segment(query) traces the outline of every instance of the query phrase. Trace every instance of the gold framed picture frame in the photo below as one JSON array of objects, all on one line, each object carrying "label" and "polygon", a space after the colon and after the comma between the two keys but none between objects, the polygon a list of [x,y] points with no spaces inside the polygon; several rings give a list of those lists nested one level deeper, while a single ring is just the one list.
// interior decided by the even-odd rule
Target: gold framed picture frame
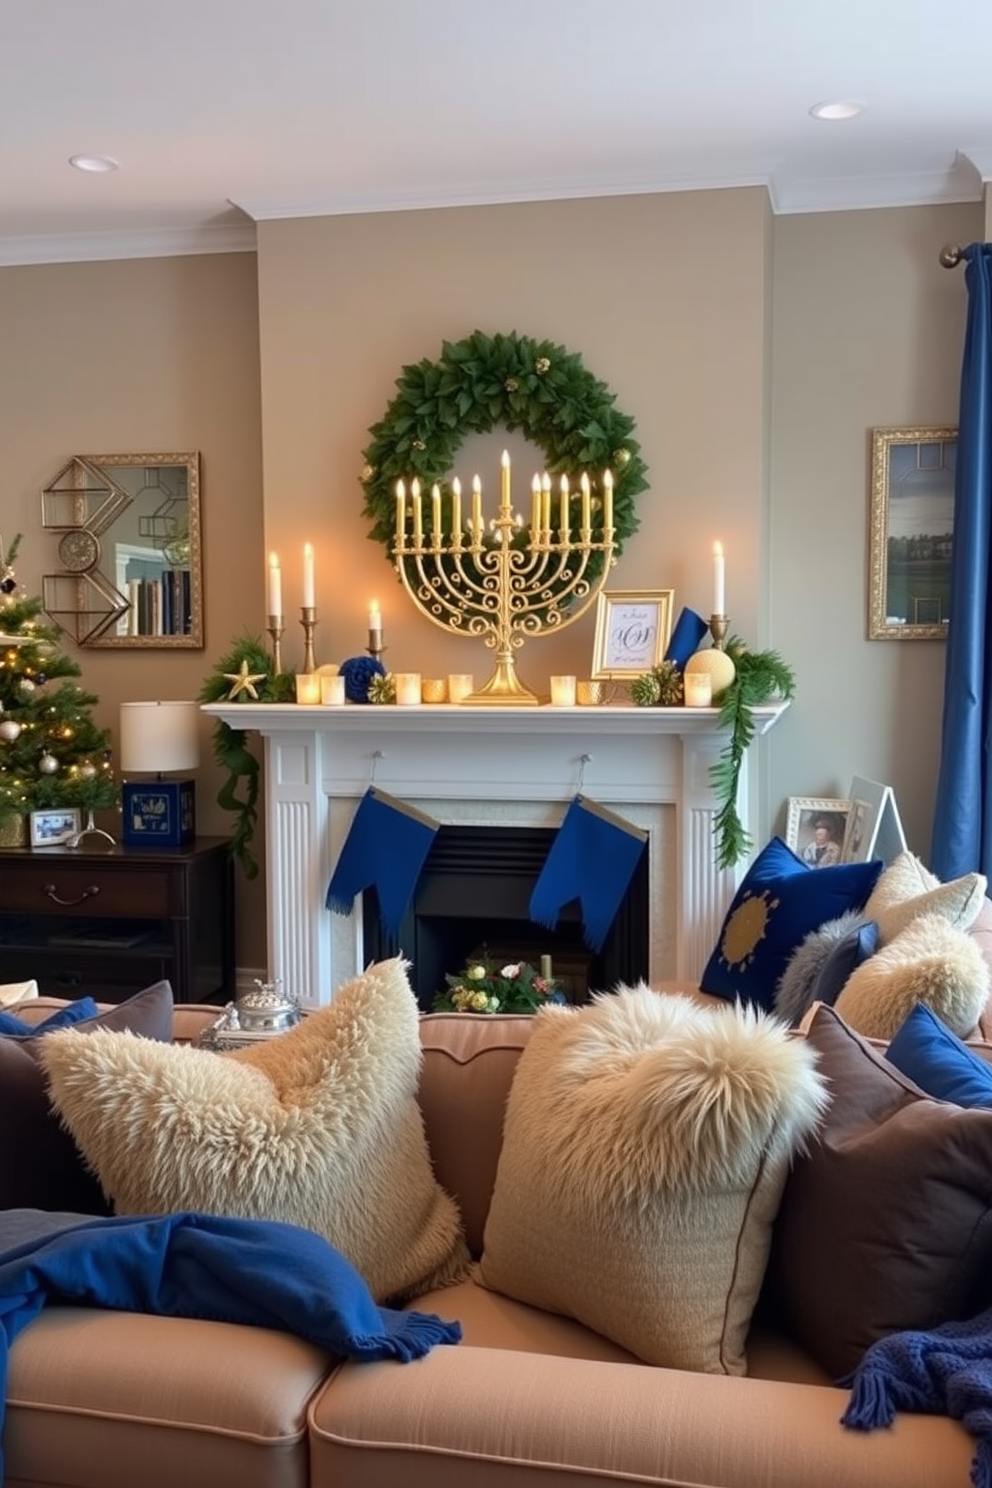
[{"label": "gold framed picture frame", "polygon": [[649,671],[662,660],[670,638],[674,596],[674,589],[665,590],[601,592],[598,598],[591,678],[613,680],[631,679]]},{"label": "gold framed picture frame", "polygon": [[948,426],[900,428],[877,428],[871,431],[868,639],[946,639],[951,600],[951,561],[958,429]]},{"label": "gold framed picture frame", "polygon": [[809,867],[816,868],[835,866],[842,862],[849,815],[854,803],[847,798],[789,797],[788,802],[786,830],[786,843]]}]

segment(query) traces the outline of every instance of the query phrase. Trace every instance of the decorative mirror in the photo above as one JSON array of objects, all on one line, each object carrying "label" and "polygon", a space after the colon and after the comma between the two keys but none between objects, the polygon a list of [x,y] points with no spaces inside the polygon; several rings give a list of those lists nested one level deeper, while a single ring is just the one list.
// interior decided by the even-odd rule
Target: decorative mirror
[{"label": "decorative mirror", "polygon": [[199,453],[74,455],[42,491],[42,525],[59,536],[57,552],[62,572],[43,576],[43,604],[50,618],[82,646],[109,648],[203,648],[202,579],[200,538]]}]

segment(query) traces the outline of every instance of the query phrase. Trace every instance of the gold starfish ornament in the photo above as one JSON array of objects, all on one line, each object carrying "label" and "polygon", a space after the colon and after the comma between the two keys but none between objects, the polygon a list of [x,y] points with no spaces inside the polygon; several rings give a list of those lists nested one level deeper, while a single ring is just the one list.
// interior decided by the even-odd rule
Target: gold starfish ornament
[{"label": "gold starfish ornament", "polygon": [[227,695],[227,700],[236,700],[243,691],[250,699],[257,700],[258,692],[255,684],[265,680],[266,673],[253,674],[249,673],[249,663],[247,659],[242,659],[238,673],[223,674],[223,678],[232,684]]}]

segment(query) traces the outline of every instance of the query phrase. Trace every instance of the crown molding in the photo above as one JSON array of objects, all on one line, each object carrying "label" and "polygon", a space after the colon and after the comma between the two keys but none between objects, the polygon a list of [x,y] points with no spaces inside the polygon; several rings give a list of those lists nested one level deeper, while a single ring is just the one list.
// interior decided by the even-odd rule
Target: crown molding
[{"label": "crown molding", "polygon": [[110,260],[183,256],[237,252],[254,252],[257,246],[254,222],[218,225],[186,226],[174,228],[134,229],[115,232],[90,232],[0,237],[0,267]]},{"label": "crown molding", "polygon": [[982,181],[972,162],[960,152],[947,170],[854,176],[790,179],[784,175],[772,178],[769,185],[773,211],[776,215],[874,209],[958,203],[980,200],[982,196]]}]

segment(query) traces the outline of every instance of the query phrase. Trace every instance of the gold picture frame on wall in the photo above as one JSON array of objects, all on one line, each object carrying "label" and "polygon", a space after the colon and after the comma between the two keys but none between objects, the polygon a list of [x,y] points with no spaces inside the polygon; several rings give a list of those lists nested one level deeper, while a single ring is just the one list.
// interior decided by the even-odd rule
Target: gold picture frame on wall
[{"label": "gold picture frame on wall", "polygon": [[877,428],[871,431],[868,639],[946,639],[950,608],[951,559],[958,429],[948,426],[899,428]]},{"label": "gold picture frame on wall", "polygon": [[670,638],[674,595],[673,589],[650,591],[624,591],[602,592],[598,596],[591,678],[611,680],[631,679],[649,671],[662,660]]}]

